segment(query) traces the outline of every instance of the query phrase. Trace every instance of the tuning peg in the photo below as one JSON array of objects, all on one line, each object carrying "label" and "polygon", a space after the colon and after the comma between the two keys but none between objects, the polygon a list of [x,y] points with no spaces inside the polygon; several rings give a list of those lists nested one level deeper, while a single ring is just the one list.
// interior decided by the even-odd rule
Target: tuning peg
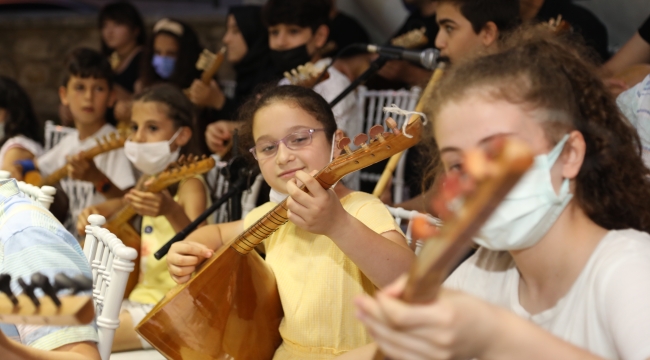
[{"label": "tuning peg", "polygon": [[10,299],[14,306],[18,306],[18,301],[16,297],[13,293],[10,286],[11,279],[11,275],[7,274],[0,274],[0,292],[2,292],[6,294],[9,299]]},{"label": "tuning peg", "polygon": [[430,224],[428,220],[424,217],[415,217],[412,221],[411,230],[412,228],[412,239],[419,239],[417,240],[426,239],[438,235],[440,232],[440,228],[434,225]]},{"label": "tuning peg", "polygon": [[92,280],[86,277],[82,274],[79,274],[73,278],[68,277],[65,273],[60,273],[55,276],[54,283],[54,288],[56,292],[61,290],[68,289],[72,290],[73,295],[78,293],[84,291],[92,290]]},{"label": "tuning peg", "polygon": [[56,306],[59,307],[62,305],[56,294],[56,290],[54,288],[50,283],[48,277],[42,274],[37,272],[37,273],[33,274],[31,278],[31,284],[33,287],[37,287],[41,288],[46,295],[49,296]]},{"label": "tuning peg", "polygon": [[357,135],[356,135],[354,139],[354,142],[355,146],[360,147],[367,147],[367,142],[369,138],[367,134],[361,133]]},{"label": "tuning peg", "polygon": [[352,153],[351,149],[349,147],[350,142],[351,144],[351,140],[347,137],[343,137],[345,138],[340,139],[337,145],[340,151],[341,150],[346,151],[344,152],[348,154]]},{"label": "tuning peg", "polygon": [[40,302],[34,293],[35,288],[33,284],[29,284],[29,285],[22,280],[22,278],[18,278],[18,283],[21,287],[23,289],[23,293],[28,296],[36,308],[40,306]]},{"label": "tuning peg", "polygon": [[389,128],[395,135],[401,135],[401,130],[398,128],[397,123],[392,117],[389,117],[386,119],[386,123]]},{"label": "tuning peg", "polygon": [[370,129],[369,134],[370,138],[375,140],[379,140],[381,142],[385,141],[385,139],[382,134],[384,133],[384,127],[381,125],[375,125]]}]

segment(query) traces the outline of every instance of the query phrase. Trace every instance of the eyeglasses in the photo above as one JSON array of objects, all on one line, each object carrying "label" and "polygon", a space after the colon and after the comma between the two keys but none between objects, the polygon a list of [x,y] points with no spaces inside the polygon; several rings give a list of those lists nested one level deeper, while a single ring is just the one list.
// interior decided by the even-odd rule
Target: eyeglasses
[{"label": "eyeglasses", "polygon": [[284,143],[287,148],[293,150],[297,150],[312,144],[312,134],[318,131],[324,131],[324,129],[309,129],[292,133],[277,141],[262,142],[257,144],[249,150],[252,153],[256,160],[263,160],[275,156],[277,153],[280,143]]}]

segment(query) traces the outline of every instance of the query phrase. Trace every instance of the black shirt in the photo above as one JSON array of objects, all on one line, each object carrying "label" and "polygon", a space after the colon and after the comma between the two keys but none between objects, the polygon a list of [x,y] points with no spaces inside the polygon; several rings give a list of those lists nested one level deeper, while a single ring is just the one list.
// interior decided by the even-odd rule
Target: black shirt
[{"label": "black shirt", "polygon": [[131,60],[127,67],[119,74],[115,74],[113,79],[115,83],[119,85],[132,94],[134,91],[134,85],[139,77],[142,58],[142,53],[140,50]]},{"label": "black shirt", "polygon": [[608,49],[608,34],[605,25],[592,13],[588,10],[580,6],[574,4],[568,0],[546,0],[536,16],[537,20],[546,22],[553,18],[555,18],[559,15],[571,25],[575,33],[582,35],[587,45],[595,50],[600,56],[603,61],[610,57]]},{"label": "black shirt", "polygon": [[639,28],[638,32],[642,39],[643,38],[649,45],[650,43],[650,18],[649,16],[640,28]]}]

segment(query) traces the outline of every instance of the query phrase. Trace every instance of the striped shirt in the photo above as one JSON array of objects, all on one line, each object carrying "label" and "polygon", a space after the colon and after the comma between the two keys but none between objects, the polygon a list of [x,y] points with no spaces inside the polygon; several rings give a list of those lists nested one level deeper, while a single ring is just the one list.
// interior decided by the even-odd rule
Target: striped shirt
[{"label": "striped shirt", "polygon": [[[77,241],[47,210],[20,191],[14,179],[0,181],[0,273],[6,273],[12,276],[11,290],[16,294],[23,292],[15,279],[21,277],[28,283],[32,274],[39,272],[47,276],[52,282],[56,274],[63,273],[72,277],[81,273],[89,277],[91,276],[91,269]],[[68,344],[87,341],[99,341],[95,325],[61,327],[24,325],[0,324],[0,330],[7,336],[25,345],[44,350],[52,350]],[[40,297],[44,294],[39,288],[35,294]]]}]

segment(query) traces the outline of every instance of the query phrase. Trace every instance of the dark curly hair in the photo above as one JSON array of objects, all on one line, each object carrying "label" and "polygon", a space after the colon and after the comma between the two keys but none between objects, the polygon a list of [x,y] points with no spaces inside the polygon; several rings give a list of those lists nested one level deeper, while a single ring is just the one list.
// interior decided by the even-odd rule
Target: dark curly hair
[{"label": "dark curly hair", "polygon": [[549,142],[555,145],[567,131],[578,130],[586,141],[586,151],[584,161],[576,179],[575,199],[592,221],[607,229],[621,229],[632,228],[646,232],[650,231],[650,171],[645,167],[641,157],[641,143],[636,131],[620,112],[614,99],[603,82],[597,75],[597,68],[583,56],[583,45],[548,33],[537,28],[527,28],[519,31],[504,42],[504,51],[498,54],[483,57],[455,68],[444,76],[429,102],[431,117],[433,121],[447,103],[460,99],[478,88],[486,89],[490,97],[534,109],[547,110],[543,125]]},{"label": "dark curly hair", "polygon": [[[313,90],[298,86],[291,85],[281,86],[269,85],[259,90],[256,95],[251,97],[239,108],[238,119],[243,122],[240,139],[240,147],[243,154],[250,155],[249,160],[254,161],[253,157],[248,150],[255,146],[252,128],[255,114],[261,109],[278,102],[289,102],[299,107],[311,115],[322,124],[327,139],[330,144],[337,127],[336,121],[329,105],[325,99]],[[269,121],[282,121],[282,119],[269,119]]]},{"label": "dark curly hair", "polygon": [[9,139],[18,135],[22,135],[33,140],[42,145],[44,142],[44,125],[35,115],[30,98],[18,83],[12,79],[4,76],[0,76],[0,108],[5,109],[7,116],[4,123],[4,136],[0,141],[0,148]]}]

